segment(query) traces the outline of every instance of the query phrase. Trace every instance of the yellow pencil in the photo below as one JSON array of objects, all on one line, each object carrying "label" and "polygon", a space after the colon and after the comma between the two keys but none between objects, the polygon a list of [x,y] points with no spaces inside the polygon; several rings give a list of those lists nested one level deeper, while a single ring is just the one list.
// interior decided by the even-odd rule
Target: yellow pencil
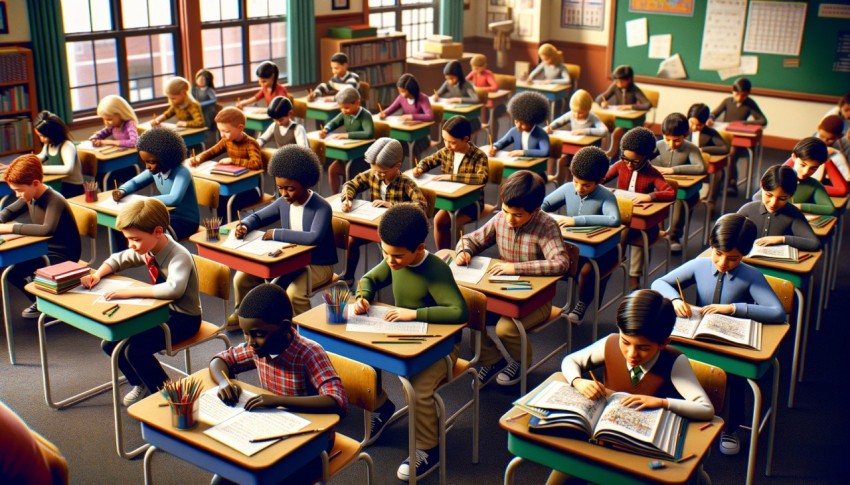
[{"label": "yellow pencil", "polygon": [[382,116],[384,115],[383,109],[380,103],[377,103],[377,107],[379,108],[379,111]]},{"label": "yellow pencil", "polygon": [[491,146],[493,145],[492,136],[492,134],[490,133],[488,133],[488,145]]},{"label": "yellow pencil", "polygon": [[221,373],[224,378],[229,386],[234,386],[233,382],[230,380],[227,374],[223,369],[221,372]]},{"label": "yellow pencil", "polygon": [[680,297],[683,303],[687,306],[688,310],[688,317],[690,317],[690,307],[687,303],[685,299],[679,278],[677,276],[676,280]]}]

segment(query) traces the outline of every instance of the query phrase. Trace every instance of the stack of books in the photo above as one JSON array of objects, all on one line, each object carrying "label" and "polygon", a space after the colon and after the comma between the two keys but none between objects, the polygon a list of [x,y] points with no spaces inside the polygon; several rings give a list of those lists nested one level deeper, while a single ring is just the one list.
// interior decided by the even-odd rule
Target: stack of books
[{"label": "stack of books", "polygon": [[75,287],[80,285],[81,278],[89,274],[90,268],[75,262],[69,261],[38,269],[35,273],[34,282],[36,287],[44,291],[54,294],[60,294],[70,290]]},{"label": "stack of books", "polygon": [[366,24],[357,25],[338,27],[333,27],[328,30],[328,35],[333,38],[351,39],[373,37],[377,35],[377,28]]},{"label": "stack of books", "polygon": [[248,172],[247,168],[235,165],[229,164],[216,164],[210,171],[211,174],[216,174],[232,176],[238,176]]}]

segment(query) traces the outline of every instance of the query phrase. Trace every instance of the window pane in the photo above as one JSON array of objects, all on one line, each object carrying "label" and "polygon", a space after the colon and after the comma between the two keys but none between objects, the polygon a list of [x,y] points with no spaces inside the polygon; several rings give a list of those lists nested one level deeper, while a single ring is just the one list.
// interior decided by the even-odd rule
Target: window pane
[{"label": "window pane", "polygon": [[206,28],[202,30],[203,60],[205,68],[217,67],[223,64],[222,58],[221,39],[221,29],[215,28]]},{"label": "window pane", "polygon": [[222,29],[223,45],[223,59],[225,65],[242,64],[243,60],[242,43],[243,43],[242,34],[242,29],[239,27],[230,27]]},{"label": "window pane", "polygon": [[200,0],[201,20],[203,22],[213,21],[217,21],[221,20],[220,4],[220,0]]},{"label": "window pane", "polygon": [[136,0],[122,0],[121,4],[123,25],[125,29],[140,28],[149,26],[148,15],[148,7],[147,2]]},{"label": "window pane", "polygon": [[265,17],[269,15],[269,6],[267,0],[248,0],[247,11],[247,16],[250,18],[261,17]]},{"label": "window pane", "polygon": [[249,49],[251,61],[260,61],[269,59],[272,57],[271,50],[269,28],[269,24],[260,24],[258,25],[251,25],[249,29],[250,49]]},{"label": "window pane", "polygon": [[89,4],[88,0],[62,0],[64,32],[66,33],[91,32],[91,21],[90,17]]},{"label": "window pane", "polygon": [[96,109],[98,101],[97,91],[95,87],[91,86],[92,87],[76,88],[70,89],[71,95],[72,110],[79,110]]},{"label": "window pane", "polygon": [[232,20],[240,18],[240,13],[239,5],[241,2],[230,0],[225,0],[221,2],[221,14],[222,20]]},{"label": "window pane", "polygon": [[105,84],[98,84],[98,99],[101,99],[109,95],[120,95],[120,87],[118,83],[109,83]]},{"label": "window pane", "polygon": [[130,37],[125,40],[125,47],[127,52],[128,70],[128,78],[132,80],[149,77],[153,76],[153,68],[151,62],[151,49],[150,36],[141,36],[137,37]]},{"label": "window pane", "polygon": [[[96,32],[113,30],[112,11],[109,0],[90,0],[91,9],[92,29]],[[76,13],[72,11],[69,13],[73,14]]]},{"label": "window pane", "polygon": [[116,82],[119,78],[115,41],[110,39],[101,39],[94,42],[96,65],[96,74],[98,83]]},{"label": "window pane", "polygon": [[245,83],[246,81],[244,77],[244,68],[241,64],[237,66],[228,66],[223,69],[224,73],[224,79],[228,85],[237,85]]},{"label": "window pane", "polygon": [[172,34],[160,34],[152,37],[151,41],[152,49],[152,62],[154,75],[160,75],[167,74],[174,75],[176,72],[176,62]]},{"label": "window pane", "polygon": [[286,67],[287,34],[286,23],[282,22],[276,22],[271,24],[271,36],[272,56],[281,68],[281,78],[283,78]]},{"label": "window pane", "polygon": [[153,26],[167,26],[173,24],[171,2],[168,0],[148,0],[149,7],[150,25]]},{"label": "window pane", "polygon": [[286,2],[275,0],[269,0],[269,16],[284,16],[286,13]]}]

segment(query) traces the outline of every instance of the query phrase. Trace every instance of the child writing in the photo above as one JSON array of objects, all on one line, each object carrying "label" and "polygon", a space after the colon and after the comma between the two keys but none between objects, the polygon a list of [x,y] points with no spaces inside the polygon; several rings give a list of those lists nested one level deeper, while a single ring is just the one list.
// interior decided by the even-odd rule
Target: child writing
[{"label": "child writing", "polygon": [[487,91],[494,92],[498,90],[498,84],[492,71],[488,69],[486,56],[482,54],[475,54],[470,60],[471,71],[466,77],[467,80],[472,82],[474,87],[485,88]]},{"label": "child writing", "polygon": [[[398,118],[403,121],[434,121],[434,116],[429,99],[425,94],[421,92],[419,84],[416,78],[411,74],[405,73],[398,80],[396,84],[399,95],[394,100],[391,104],[382,110],[379,114],[380,119],[384,119],[396,112],[400,109],[402,113]],[[429,147],[431,141],[427,138],[419,138],[413,145],[414,157]]]},{"label": "child writing", "polygon": [[[68,261],[78,262],[81,254],[81,246],[73,213],[67,201],[62,196],[43,184],[43,172],[41,161],[34,155],[29,154],[15,158],[3,174],[3,179],[16,194],[17,199],[0,212],[0,234],[18,234],[32,236],[49,236],[47,256],[50,265]],[[35,258],[17,263],[9,271],[7,276],[9,283],[18,288],[31,303],[22,313],[23,318],[32,319],[38,318],[40,314],[36,307],[35,296],[23,290],[28,278],[38,269],[44,266],[43,258]],[[29,223],[15,223],[16,218],[28,214]]]},{"label": "child writing", "polygon": [[539,47],[538,51],[541,61],[527,76],[527,80],[530,82],[535,80],[542,75],[542,79],[538,81],[543,84],[570,84],[571,80],[563,60],[563,53],[551,44],[545,43]]},{"label": "child writing", "polygon": [[511,157],[525,156],[530,157],[549,157],[550,147],[548,133],[538,125],[546,120],[549,108],[548,100],[541,94],[530,91],[526,91],[515,95],[508,104],[508,110],[514,120],[514,126],[505,135],[491,146],[488,153],[492,158],[498,150],[502,150],[510,146],[514,149],[508,152]]},{"label": "child writing", "polygon": [[[412,202],[418,205],[425,212],[427,208],[427,202],[417,184],[401,173],[400,169],[403,159],[402,144],[397,140],[386,138],[378,138],[369,148],[365,154],[366,161],[370,166],[372,170],[360,173],[342,186],[341,207],[344,212],[351,211],[352,201],[362,192],[369,189],[372,205],[376,207],[388,207],[405,202]],[[353,288],[354,276],[360,257],[360,247],[369,242],[365,239],[350,237],[349,241],[346,271],[342,279]]]},{"label": "child writing", "polygon": [[842,136],[843,123],[838,115],[828,115],[819,122],[815,136],[826,144],[829,158],[823,166],[812,176],[823,183],[828,194],[832,197],[842,197],[847,195],[850,181],[850,166],[845,156],[841,151],[836,149],[837,142]]},{"label": "child writing", "polygon": [[257,68],[255,72],[258,78],[258,82],[260,89],[254,96],[246,101],[237,100],[236,107],[240,109],[244,107],[256,104],[261,98],[265,100],[267,107],[274,97],[281,96],[288,97],[288,93],[284,86],[279,83],[279,69],[277,65],[270,61],[263,61]]},{"label": "child writing", "polygon": [[[596,147],[584,147],[577,152],[572,162],[573,172],[573,181],[561,186],[544,198],[541,209],[545,212],[554,212],[564,205],[567,218],[558,222],[561,227],[584,226],[596,225],[600,226],[615,227],[622,223],[616,198],[612,192],[599,184],[608,170],[608,159],[604,151]],[[588,278],[593,270],[588,258],[583,256],[579,258],[580,277],[578,285],[578,298],[568,317],[572,324],[578,325],[582,323],[586,310],[593,301],[593,287]],[[605,274],[618,263],[619,251],[611,250],[596,259],[601,274]],[[600,295],[604,294],[607,279],[600,282]]]},{"label": "child writing", "polygon": [[454,60],[447,63],[443,71],[445,80],[441,86],[436,90],[432,99],[436,102],[442,98],[446,98],[441,101],[448,104],[457,104],[461,103],[470,104],[474,104],[479,102],[478,96],[472,83],[467,81],[463,71],[462,64],[458,61]]},{"label": "child writing", "polygon": [[643,92],[634,82],[634,70],[628,65],[620,65],[613,71],[612,76],[614,81],[605,91],[596,97],[596,102],[604,109],[612,108],[623,110],[649,110],[651,107],[651,103]]},{"label": "child writing", "polygon": [[842,135],[847,133],[850,126],[850,91],[847,91],[839,100],[837,104],[826,113],[826,116],[831,115],[837,115],[842,121],[843,126],[842,129]]},{"label": "child writing", "polygon": [[[457,114],[442,124],[442,137],[445,146],[435,153],[421,160],[412,173],[416,178],[438,166],[442,173],[436,176],[434,180],[444,180],[479,185],[486,183],[489,175],[487,155],[471,142],[472,124],[465,118]],[[451,238],[451,220],[447,211],[441,209],[436,214],[434,220],[434,239],[438,249],[450,248]],[[484,207],[484,191],[481,190],[477,207],[471,205],[461,209],[456,218],[456,224],[459,228],[477,218],[479,210]]]},{"label": "child writing", "polygon": [[67,199],[84,193],[83,184],[82,170],[77,151],[67,127],[60,117],[48,111],[41,111],[36,117],[34,127],[35,133],[43,145],[37,157],[43,164],[43,175],[66,175],[62,180],[61,194]]},{"label": "child writing", "polygon": [[[574,135],[580,135],[604,137],[608,135],[608,128],[591,110],[593,101],[592,97],[588,91],[579,88],[571,97],[569,103],[570,111],[554,120],[551,124],[547,125],[546,132],[550,134],[555,130],[563,128],[569,131]],[[569,160],[571,156],[563,155],[558,160],[557,177],[556,181],[558,186],[563,185],[564,181],[570,180]]]},{"label": "child writing", "polygon": [[[797,174],[798,180],[798,188],[790,201],[805,213],[824,215],[832,215],[835,211],[835,206],[823,185],[811,176],[828,160],[828,153],[826,143],[815,137],[807,137],[796,144],[793,150],[791,159],[786,162],[785,166],[791,166]],[[753,200],[758,200],[759,193],[753,195]]]},{"label": "child writing", "polygon": [[96,113],[103,119],[104,128],[94,133],[89,139],[93,145],[97,147],[110,145],[125,148],[135,148],[138,138],[138,133],[137,129],[138,119],[133,109],[124,98],[116,95],[108,95],[99,102]]},{"label": "child writing", "polygon": [[359,76],[355,73],[348,70],[349,57],[344,53],[340,51],[331,56],[330,63],[332,77],[328,82],[319,84],[315,89],[308,94],[308,100],[312,101],[317,97],[331,94],[336,92],[341,91],[347,87],[357,89],[359,85]]},{"label": "child writing", "polygon": [[289,144],[295,144],[309,148],[309,143],[305,128],[290,117],[290,113],[292,109],[292,103],[287,97],[279,96],[272,100],[267,110],[268,116],[274,121],[257,140],[259,147],[262,148],[269,144],[273,138],[275,146],[279,148]]},{"label": "child writing", "polygon": [[215,129],[216,101],[217,101],[214,83],[214,78],[212,73],[205,69],[200,69],[195,75],[195,84],[192,88],[192,95],[200,104],[205,122],[205,126],[209,129]]},{"label": "child writing", "polygon": [[[331,135],[332,139],[348,139],[367,140],[374,137],[374,128],[372,114],[361,106],[361,98],[359,92],[351,87],[346,87],[336,94],[335,99],[339,106],[341,112],[326,124],[319,134],[320,138],[325,139],[330,132],[341,126],[345,128],[345,132]],[[335,159],[330,165],[328,169],[329,183],[332,195],[338,193],[340,189],[340,177],[348,180],[349,176],[346,172],[346,163]],[[347,163],[354,164],[358,160],[352,160]]]},{"label": "child writing", "polygon": [[[676,316],[689,317],[694,310],[680,298],[677,279],[684,289],[695,284],[697,296],[695,302],[703,314],[722,314],[755,320],[767,324],[777,324],[785,321],[785,312],[781,303],[761,272],[741,261],[749,253],[757,236],[756,225],[741,214],[727,214],[718,219],[710,235],[711,256],[692,259],[652,283],[652,289],[672,300]],[[723,454],[734,455],[740,450],[737,428],[742,424],[745,412],[744,379],[729,373],[725,406],[728,416],[720,443],[720,450]]]},{"label": "child writing", "polygon": [[800,250],[809,251],[817,251],[820,247],[820,242],[802,211],[793,205],[788,203],[795,193],[798,187],[796,172],[789,166],[773,165],[766,170],[761,179],[761,196],[760,200],[747,203],[738,210],[738,214],[743,215],[754,222],[759,231],[755,244],[761,246],[787,244]]},{"label": "child writing", "polygon": [[[365,314],[381,288],[391,285],[396,308],[389,310],[385,318],[390,321],[422,321],[432,324],[460,324],[468,320],[468,308],[447,264],[426,250],[425,243],[429,224],[424,212],[415,204],[399,204],[390,208],[381,219],[378,230],[384,260],[363,276],[360,281],[362,287],[354,304],[356,314]],[[396,477],[407,482],[412,475],[418,479],[439,465],[438,421],[434,399],[434,391],[446,376],[447,368],[444,358],[440,360],[409,378],[415,397],[415,413],[408,418],[415,421],[416,456],[407,458],[399,467]],[[371,435],[375,440],[381,435],[395,411],[396,405],[388,398],[385,390],[381,388],[378,399],[384,401],[371,416]],[[459,355],[459,333],[449,357],[453,365]]]},{"label": "child writing", "polygon": [[200,104],[195,100],[190,91],[190,83],[185,78],[179,77],[173,77],[165,85],[164,90],[169,102],[169,107],[161,116],[155,116],[151,122],[151,126],[154,127],[172,117],[176,117],[178,121],[175,126],[182,127],[201,128],[205,126],[204,116]]},{"label": "child writing", "polygon": [[724,155],[728,153],[730,148],[724,139],[717,130],[707,125],[710,115],[710,111],[707,105],[701,103],[697,103],[690,106],[687,113],[688,121],[691,134],[690,141],[699,147],[700,151],[712,155]]},{"label": "child writing", "polygon": [[[537,174],[523,169],[507,178],[500,187],[501,210],[478,230],[461,238],[457,244],[455,261],[458,266],[467,265],[475,255],[496,243],[502,261],[489,267],[489,275],[561,275],[566,272],[570,264],[558,224],[540,209],[545,193],[545,181]],[[487,323],[496,326],[496,334],[507,351],[509,360],[505,359],[489,336],[483,339],[481,352],[479,378],[484,385],[496,375],[498,384],[507,386],[517,383],[521,378],[520,360],[521,356],[520,336],[513,319],[488,312]],[[518,321],[528,330],[546,319],[550,314],[552,303],[548,302]],[[532,362],[532,349],[529,341],[526,348],[527,362]]]},{"label": "child writing", "polygon": [[[200,327],[201,319],[201,310],[198,275],[190,252],[172,239],[166,232],[169,225],[169,215],[165,204],[153,197],[130,203],[120,211],[115,225],[127,238],[129,249],[113,254],[92,274],[81,279],[84,288],[93,288],[106,276],[134,267],[147,266],[150,286],[134,286],[107,292],[104,296],[106,300],[133,298],[149,298],[173,300],[169,305],[169,317],[167,323],[172,343],[179,343],[195,335]],[[129,406],[162,387],[168,378],[154,354],[165,349],[165,333],[159,325],[129,338],[118,359],[118,365],[132,387],[123,400],[124,406]],[[120,342],[103,340],[101,344],[103,351],[110,356]]]}]

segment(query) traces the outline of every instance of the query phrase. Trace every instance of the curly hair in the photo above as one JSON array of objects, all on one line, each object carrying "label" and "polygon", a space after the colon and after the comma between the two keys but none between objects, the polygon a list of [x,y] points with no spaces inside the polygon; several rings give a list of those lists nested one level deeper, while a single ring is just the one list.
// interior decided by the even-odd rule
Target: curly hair
[{"label": "curly hair", "polygon": [[166,127],[158,126],[151,129],[147,130],[139,136],[136,146],[138,150],[150,153],[156,156],[158,163],[164,171],[168,171],[180,164],[186,157],[186,147],[183,139],[176,131]]},{"label": "curly hair", "polygon": [[656,139],[652,131],[644,127],[635,127],[628,131],[621,139],[621,152],[627,150],[632,151],[643,157],[651,158],[656,151]]},{"label": "curly hair", "polygon": [[618,329],[627,336],[642,336],[657,344],[664,343],[672,332],[677,317],[671,301],[665,298],[659,293],[653,290],[642,289],[633,292],[625,297],[618,307],[616,319]]},{"label": "curly hair", "polygon": [[583,180],[597,182],[603,179],[608,169],[609,161],[605,152],[601,149],[597,147],[588,146],[580,149],[574,156],[570,166],[573,176]]},{"label": "curly hair", "polygon": [[297,181],[306,188],[313,187],[318,183],[321,173],[321,169],[318,158],[314,152],[310,149],[296,144],[289,144],[279,149],[273,154],[269,163],[268,173],[273,177],[278,177],[285,178]]},{"label": "curly hair", "polygon": [[530,91],[525,91],[514,96],[510,101],[507,108],[513,119],[533,125],[537,125],[546,120],[549,109],[549,103],[545,96],[538,93]]},{"label": "curly hair", "polygon": [[264,283],[251,289],[242,300],[237,310],[239,317],[260,319],[269,324],[279,325],[288,329],[291,325],[293,314],[291,303],[285,290],[276,284]]},{"label": "curly hair", "polygon": [[385,212],[378,226],[378,233],[382,242],[391,246],[403,247],[414,252],[426,239],[429,232],[429,220],[421,207],[414,203],[401,203],[393,206]]}]

